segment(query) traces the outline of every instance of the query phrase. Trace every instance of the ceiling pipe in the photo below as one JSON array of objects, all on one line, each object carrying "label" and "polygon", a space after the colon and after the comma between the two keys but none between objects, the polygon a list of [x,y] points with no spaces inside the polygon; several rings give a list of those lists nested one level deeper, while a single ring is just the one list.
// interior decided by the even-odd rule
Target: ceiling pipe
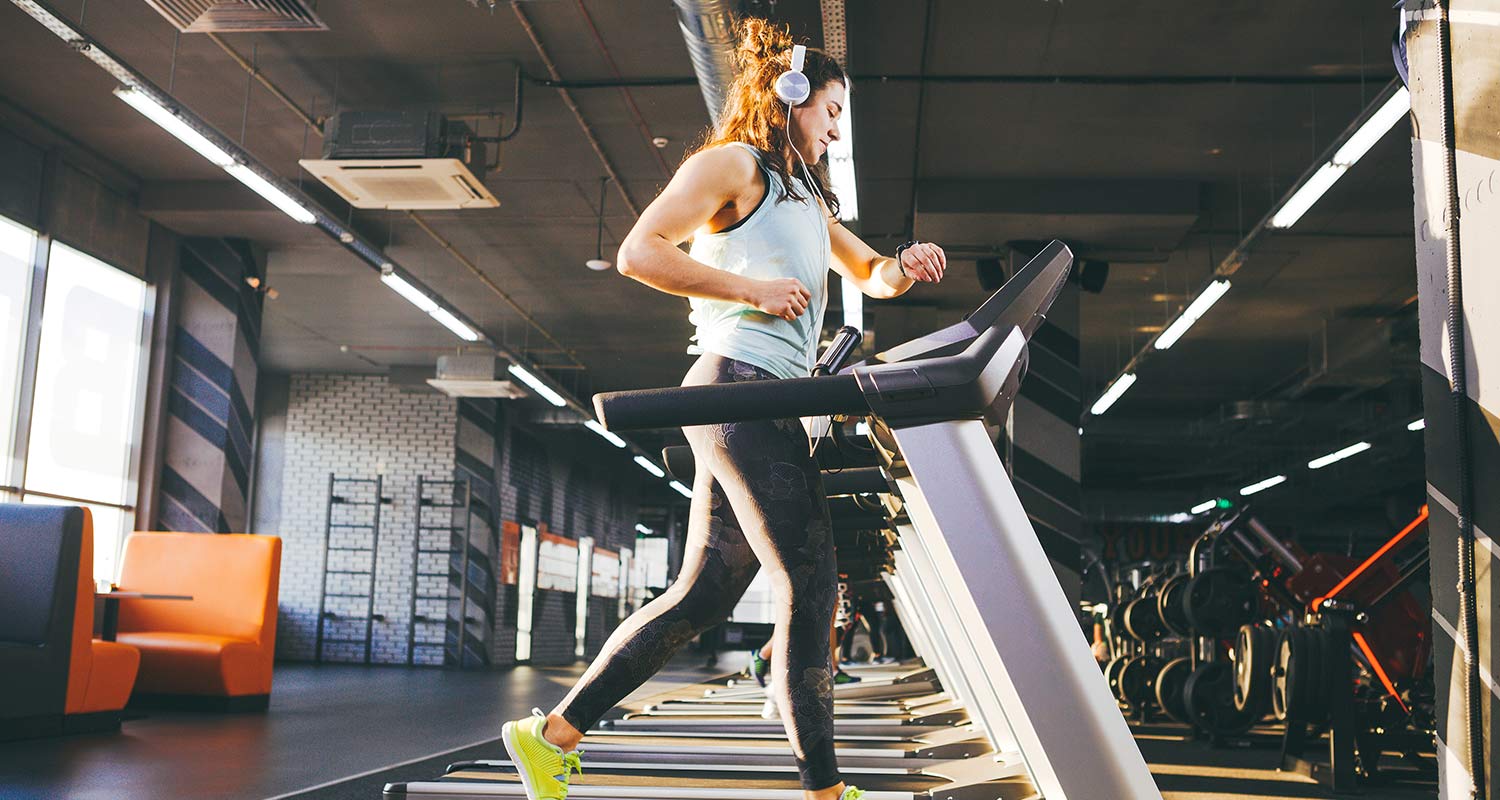
[{"label": "ceiling pipe", "polygon": [[674,0],[679,24],[711,120],[716,127],[728,88],[734,79],[735,25],[734,4],[726,0]]}]

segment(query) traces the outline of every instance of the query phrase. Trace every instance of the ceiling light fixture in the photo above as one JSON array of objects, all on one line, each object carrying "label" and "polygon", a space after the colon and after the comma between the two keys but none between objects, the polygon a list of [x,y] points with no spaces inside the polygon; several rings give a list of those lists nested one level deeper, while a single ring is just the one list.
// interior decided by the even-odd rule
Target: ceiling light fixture
[{"label": "ceiling light fixture", "polygon": [[655,533],[654,529],[648,527],[641,523],[637,523],[635,526],[635,530],[640,534],[649,536]]},{"label": "ceiling light fixture", "polygon": [[558,407],[566,406],[566,402],[562,396],[543,382],[535,375],[519,364],[511,363],[508,368],[509,372],[519,378],[544,399]]},{"label": "ceiling light fixture", "polygon": [[1179,317],[1158,336],[1154,343],[1155,350],[1166,350],[1175,344],[1231,287],[1230,281],[1221,279],[1210,283],[1196,299],[1183,310]]},{"label": "ceiling light fixture", "polygon": [[604,212],[605,212],[607,177],[600,177],[600,197],[596,241],[596,256],[586,261],[587,268],[594,271],[602,271],[610,269],[613,265],[610,261],[602,258],[602,237],[604,226]]},{"label": "ceiling light fixture", "polygon": [[1136,374],[1128,371],[1115,380],[1096,401],[1090,409],[1090,413],[1095,416],[1101,415],[1106,411],[1136,382]]},{"label": "ceiling light fixture", "polygon": [[1309,469],[1320,469],[1331,464],[1371,449],[1372,445],[1367,440],[1358,443],[1309,461],[1307,465]]},{"label": "ceiling light fixture", "polygon": [[608,430],[601,424],[594,420],[590,419],[585,421],[585,426],[590,430],[602,437],[618,448],[623,448],[627,447],[627,442],[614,433]]},{"label": "ceiling light fixture", "polygon": [[1216,508],[1218,503],[1217,498],[1213,498],[1194,506],[1190,509],[1190,513],[1194,515],[1201,514]]},{"label": "ceiling light fixture", "polygon": [[[474,342],[482,338],[479,334],[447,309],[441,307],[430,313],[431,317],[457,336],[465,341]],[[559,406],[563,405],[562,398],[558,397],[554,404]]]},{"label": "ceiling light fixture", "polygon": [[634,460],[637,464],[657,478],[662,478],[667,475],[661,468],[644,456],[636,455]]},{"label": "ceiling light fixture", "polygon": [[1294,226],[1311,207],[1361,158],[1399,121],[1407,116],[1411,109],[1410,94],[1404,86],[1399,86],[1393,94],[1350,135],[1328,161],[1321,165],[1282,205],[1272,216],[1267,226],[1276,229],[1288,229]]},{"label": "ceiling light fixture", "polygon": [[1240,496],[1249,496],[1283,483],[1288,479],[1285,475],[1277,475],[1239,489]]},{"label": "ceiling light fixture", "polygon": [[1408,431],[1420,431],[1426,428],[1425,418],[1420,418],[1408,424],[1406,427]]},{"label": "ceiling light fixture", "polygon": [[118,87],[113,91],[114,95],[142,114],[215,165],[225,169],[235,163],[233,157],[209,140],[200,132],[189,125],[180,117],[144,92],[134,88]]},{"label": "ceiling light fixture", "polygon": [[675,480],[670,482],[670,487],[683,496],[691,500],[693,496],[691,489],[680,482]]}]

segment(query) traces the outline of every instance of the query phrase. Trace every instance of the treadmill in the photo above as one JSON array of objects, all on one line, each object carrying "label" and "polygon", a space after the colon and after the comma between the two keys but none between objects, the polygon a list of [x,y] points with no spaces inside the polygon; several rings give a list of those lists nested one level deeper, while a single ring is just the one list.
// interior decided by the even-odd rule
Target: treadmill
[{"label": "treadmill", "polygon": [[[601,423],[616,430],[834,414],[866,416],[902,513],[897,570],[888,577],[899,611],[935,623],[923,625],[921,649],[941,662],[978,730],[994,745],[995,753],[945,762],[916,774],[850,773],[871,800],[942,798],[973,800],[1042,795],[1047,798],[1161,798],[1092,657],[995,450],[985,423],[1000,424],[1024,373],[1026,342],[1060,289],[1073,259],[1065,246],[1055,241],[964,321],[890,350],[832,376],[612,393],[594,398]],[[794,772],[780,778],[740,756],[741,766],[702,763],[686,770],[606,768],[592,759],[569,792],[573,798],[742,798],[799,800],[802,794]],[[386,798],[520,797],[525,795],[513,771],[459,768],[434,781],[389,784]],[[1086,754],[1088,769],[1061,768],[1079,753]]]}]

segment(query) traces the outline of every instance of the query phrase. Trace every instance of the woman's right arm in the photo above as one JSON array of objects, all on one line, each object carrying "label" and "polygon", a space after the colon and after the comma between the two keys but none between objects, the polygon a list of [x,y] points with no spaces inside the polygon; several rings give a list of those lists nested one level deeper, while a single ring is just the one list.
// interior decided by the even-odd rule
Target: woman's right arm
[{"label": "woman's right arm", "polygon": [[745,186],[756,179],[757,167],[752,156],[736,148],[719,147],[699,152],[686,161],[659,196],[648,206],[620,246],[616,262],[619,273],[669,294],[746,304],[769,314],[792,320],[804,312],[812,299],[806,287],[793,277],[763,281],[723,271],[698,262],[677,247],[736,197]]}]

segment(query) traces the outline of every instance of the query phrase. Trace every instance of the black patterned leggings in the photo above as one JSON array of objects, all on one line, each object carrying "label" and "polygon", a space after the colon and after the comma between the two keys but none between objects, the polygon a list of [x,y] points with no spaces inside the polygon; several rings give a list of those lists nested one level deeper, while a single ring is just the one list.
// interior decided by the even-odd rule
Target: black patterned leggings
[{"label": "black patterned leggings", "polygon": [[[831,524],[818,468],[809,454],[806,433],[797,419],[781,419],[684,428],[697,465],[684,560],[676,581],[662,594],[621,624],[560,707],[563,718],[580,731],[587,731],[610,709],[650,678],[689,640],[727,618],[762,565],[771,577],[777,607],[771,674],[804,789],[817,791],[840,783],[834,749],[834,725],[830,655],[830,624],[838,593]],[[707,353],[686,374],[684,385],[775,379],[770,373],[746,363]]]}]

